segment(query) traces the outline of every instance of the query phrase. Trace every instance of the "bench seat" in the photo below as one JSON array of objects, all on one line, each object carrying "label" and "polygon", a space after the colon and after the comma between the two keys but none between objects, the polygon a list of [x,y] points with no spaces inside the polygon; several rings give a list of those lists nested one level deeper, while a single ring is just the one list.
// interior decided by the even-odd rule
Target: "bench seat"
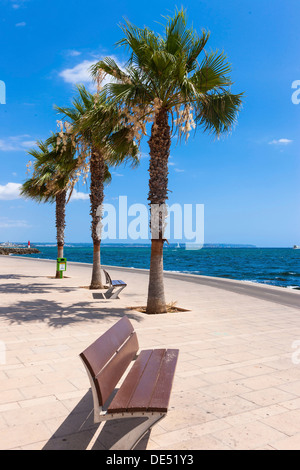
[{"label": "bench seat", "polygon": [[127,286],[127,285],[124,281],[120,280],[112,280],[111,283],[113,286]]},{"label": "bench seat", "polygon": [[170,398],[174,374],[178,356],[178,350],[170,349],[158,349],[154,350],[143,350],[136,360],[120,388],[106,411],[109,413],[138,412],[167,412]]}]

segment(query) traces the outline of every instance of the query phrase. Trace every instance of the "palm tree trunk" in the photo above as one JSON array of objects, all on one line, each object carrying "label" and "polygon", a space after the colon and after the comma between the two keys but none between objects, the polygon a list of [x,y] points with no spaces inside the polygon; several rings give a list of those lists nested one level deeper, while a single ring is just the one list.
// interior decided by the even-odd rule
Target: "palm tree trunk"
[{"label": "palm tree trunk", "polygon": [[104,287],[102,283],[101,272],[101,258],[100,254],[101,234],[101,216],[99,213],[100,207],[103,203],[104,195],[105,162],[104,161],[103,156],[100,152],[93,149],[91,157],[90,166],[91,179],[90,194],[91,210],[90,212],[92,219],[91,229],[93,242],[93,265],[90,289],[103,289]]},{"label": "palm tree trunk", "polygon": [[[149,142],[150,151],[149,182],[149,190],[148,199],[150,202],[151,212],[153,215],[153,205],[164,205],[168,198],[167,194],[168,190],[168,161],[171,143],[170,128],[168,122],[168,111],[162,108],[157,115],[151,131],[151,136]],[[164,216],[160,215],[156,222],[156,227],[153,226],[153,217],[151,220],[151,255],[149,279],[147,307],[146,313],[151,314],[166,313],[166,305],[164,289],[163,268],[164,221]]]},{"label": "palm tree trunk", "polygon": [[[66,224],[65,223],[65,218],[66,196],[66,190],[62,190],[59,194],[56,195],[56,215],[57,249],[57,257],[62,259],[64,252],[64,232]],[[60,278],[60,272],[56,270],[56,278]],[[63,272],[62,275],[63,277]]]}]

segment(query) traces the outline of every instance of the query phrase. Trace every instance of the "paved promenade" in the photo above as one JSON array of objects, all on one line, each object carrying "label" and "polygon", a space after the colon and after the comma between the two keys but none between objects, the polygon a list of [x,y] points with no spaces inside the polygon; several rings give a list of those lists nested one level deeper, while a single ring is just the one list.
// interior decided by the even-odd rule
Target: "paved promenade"
[{"label": "paved promenade", "polygon": [[27,449],[31,450],[54,449],[105,449],[120,430],[112,423],[94,426],[91,415],[92,400],[87,376],[78,354],[125,314],[129,317],[137,331],[141,348],[166,347],[181,349],[168,414],[140,443],[138,448],[151,450],[238,449],[300,449],[300,293],[281,288],[268,288],[232,281],[174,275],[166,275],[166,295],[169,302],[176,301],[178,306],[190,311],[148,316],[128,307],[145,305],[148,280],[147,272],[108,268],[112,278],[122,279],[128,283],[119,300],[104,300],[98,292],[86,289],[90,282],[91,266],[74,263],[68,264],[67,279],[54,280],[55,262],[0,256],[0,349],[0,436],[0,449]]}]

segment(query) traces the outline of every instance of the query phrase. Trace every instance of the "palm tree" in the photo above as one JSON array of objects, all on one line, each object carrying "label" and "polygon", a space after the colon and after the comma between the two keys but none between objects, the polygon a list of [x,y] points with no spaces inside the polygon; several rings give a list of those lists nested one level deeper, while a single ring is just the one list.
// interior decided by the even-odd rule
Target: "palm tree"
[{"label": "palm tree", "polygon": [[55,107],[63,116],[72,136],[76,139],[78,145],[77,149],[82,166],[85,172],[90,172],[90,196],[91,234],[93,242],[93,268],[90,289],[102,289],[101,266],[100,246],[101,240],[101,209],[104,199],[104,186],[111,178],[109,167],[130,161],[134,165],[138,165],[138,148],[128,137],[128,129],[120,126],[120,117],[119,110],[108,101],[104,93],[91,94],[84,86],[78,86],[78,95],[73,101],[73,106],[68,108]]},{"label": "palm tree", "polygon": [[[21,194],[27,198],[31,198],[39,202],[55,203],[56,207],[55,217],[56,221],[57,257],[62,258],[64,254],[65,210],[67,199],[67,194],[69,182],[73,175],[77,167],[77,160],[75,157],[74,147],[71,141],[67,142],[63,149],[61,145],[57,145],[57,135],[53,134],[45,143],[41,141],[37,142],[37,148],[29,150],[28,154],[34,157],[33,175],[24,182],[21,189]],[[56,270],[56,278],[60,278],[60,273]]]},{"label": "palm tree", "polygon": [[145,123],[152,121],[150,140],[149,188],[148,198],[150,206],[159,205],[162,211],[155,228],[156,236],[152,225],[151,255],[147,308],[149,314],[166,312],[166,305],[163,282],[164,208],[168,196],[168,160],[170,153],[172,132],[178,134],[179,138],[185,135],[187,139],[192,128],[200,127],[218,136],[229,131],[235,122],[241,103],[241,94],[232,94],[230,90],[231,82],[230,75],[231,67],[223,53],[215,52],[206,53],[204,49],[209,38],[209,33],[204,32],[199,36],[193,28],[188,28],[185,10],[176,11],[174,18],[168,18],[163,36],[156,34],[148,28],[141,29],[127,22],[122,28],[125,37],[116,44],[129,48],[130,56],[126,69],[120,69],[112,58],[106,58],[95,65],[91,73],[96,77],[98,72],[105,73],[112,77],[112,83],[106,85],[105,89],[109,96],[125,106],[133,117],[135,131],[139,130],[145,135]]}]

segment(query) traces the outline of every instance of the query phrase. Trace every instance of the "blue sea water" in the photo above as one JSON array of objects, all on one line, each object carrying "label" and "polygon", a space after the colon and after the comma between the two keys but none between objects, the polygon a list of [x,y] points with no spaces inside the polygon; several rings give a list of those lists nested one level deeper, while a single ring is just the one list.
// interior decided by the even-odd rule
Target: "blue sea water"
[{"label": "blue sea water", "polygon": [[[292,288],[300,290],[300,250],[289,248],[217,248],[205,247],[200,250],[188,250],[174,246],[164,248],[164,269],[170,271],[241,280]],[[150,264],[150,246],[110,245],[101,245],[101,261],[103,265],[119,266],[148,269]],[[93,263],[93,253],[92,244],[66,244],[64,254],[68,261],[73,261],[87,263]],[[57,249],[55,244],[38,244],[33,245],[40,250],[39,254],[26,256],[47,259],[57,259]]]}]

